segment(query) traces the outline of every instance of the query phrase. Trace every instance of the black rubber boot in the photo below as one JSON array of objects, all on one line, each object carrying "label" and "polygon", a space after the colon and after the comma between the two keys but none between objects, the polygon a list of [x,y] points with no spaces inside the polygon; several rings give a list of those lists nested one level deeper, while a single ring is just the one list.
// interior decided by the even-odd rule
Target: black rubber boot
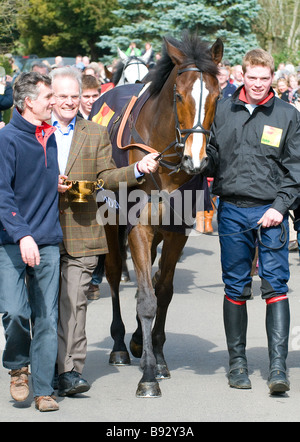
[{"label": "black rubber boot", "polygon": [[246,337],[248,320],[246,303],[242,305],[238,305],[231,302],[225,297],[224,302],[223,313],[225,330],[229,355],[229,373],[228,378],[230,387],[240,389],[251,389],[251,383],[248,375],[248,371],[246,355]]},{"label": "black rubber boot", "polygon": [[290,390],[290,385],[286,375],[286,360],[288,353],[288,345],[290,322],[290,317],[289,302],[287,298],[286,299],[276,302],[268,304],[266,312],[266,326],[268,341],[268,345],[270,364],[268,383],[271,395],[282,394]]}]

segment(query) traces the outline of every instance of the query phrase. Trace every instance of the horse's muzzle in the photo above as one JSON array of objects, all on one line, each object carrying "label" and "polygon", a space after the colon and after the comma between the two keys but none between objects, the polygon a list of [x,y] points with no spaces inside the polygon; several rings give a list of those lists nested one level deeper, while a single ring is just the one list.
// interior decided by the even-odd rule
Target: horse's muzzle
[{"label": "horse's muzzle", "polygon": [[207,165],[208,160],[207,157],[203,158],[200,163],[200,167],[194,167],[194,163],[192,157],[188,155],[185,155],[182,159],[181,166],[181,170],[185,171],[188,175],[195,175],[203,173]]}]

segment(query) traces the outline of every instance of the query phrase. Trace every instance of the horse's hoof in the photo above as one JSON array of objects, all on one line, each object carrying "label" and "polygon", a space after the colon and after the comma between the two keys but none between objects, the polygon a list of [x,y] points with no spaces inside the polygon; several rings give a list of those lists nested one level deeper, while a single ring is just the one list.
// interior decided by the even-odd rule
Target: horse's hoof
[{"label": "horse's hoof", "polygon": [[143,382],[139,383],[136,395],[137,398],[157,398],[161,397],[161,391],[158,382]]},{"label": "horse's hoof", "polygon": [[124,282],[130,282],[130,279],[129,272],[124,272],[126,271],[122,272],[121,277],[121,281]]},{"label": "horse's hoof", "polygon": [[112,353],[111,351],[109,362],[110,365],[118,366],[122,366],[131,365],[131,362],[129,354],[127,351],[113,351]]},{"label": "horse's hoof", "polygon": [[167,366],[168,365],[158,364],[156,366],[156,379],[161,380],[166,379],[170,379],[171,377],[171,375]]},{"label": "horse's hoof", "polygon": [[139,344],[138,344],[132,339],[131,338],[130,345],[130,350],[132,354],[135,358],[141,358],[142,356],[143,350],[143,346]]}]

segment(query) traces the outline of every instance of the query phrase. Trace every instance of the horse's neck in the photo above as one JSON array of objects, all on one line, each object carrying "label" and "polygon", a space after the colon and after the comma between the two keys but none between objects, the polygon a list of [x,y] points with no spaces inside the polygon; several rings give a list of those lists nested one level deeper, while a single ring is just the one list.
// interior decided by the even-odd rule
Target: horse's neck
[{"label": "horse's neck", "polygon": [[[143,108],[139,116],[136,126],[137,130],[142,137],[144,142],[158,151],[161,152],[170,144],[175,141],[176,135],[173,102],[174,97],[173,93],[176,75],[171,74],[165,84],[161,91],[157,96],[149,98]],[[176,189],[192,178],[184,172],[175,173],[171,175],[169,169],[163,168],[163,173],[159,173],[159,187],[170,192]],[[165,158],[174,164],[180,160],[178,156]],[[172,147],[166,154],[175,153]]]},{"label": "horse's neck", "polygon": [[175,123],[173,105],[173,97],[174,79],[170,76],[163,87],[160,93],[154,97],[152,96],[148,99],[142,110],[143,114],[137,124],[137,126],[145,135],[148,134],[149,139],[145,139],[145,142],[150,143],[158,143],[157,145],[151,146],[160,151],[163,149],[162,139],[165,147],[175,139]]}]

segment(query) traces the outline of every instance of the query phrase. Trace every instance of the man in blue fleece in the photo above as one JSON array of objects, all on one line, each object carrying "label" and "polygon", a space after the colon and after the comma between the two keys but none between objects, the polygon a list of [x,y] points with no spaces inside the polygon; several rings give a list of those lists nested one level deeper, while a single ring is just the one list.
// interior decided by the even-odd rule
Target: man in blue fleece
[{"label": "man in blue fleece", "polygon": [[[15,107],[11,121],[0,132],[0,310],[3,314],[2,320],[6,339],[6,344],[3,356],[3,366],[11,371],[11,395],[17,401],[25,401],[29,395],[28,378],[28,366],[31,365],[32,382],[36,408],[42,411],[53,411],[59,408],[53,397],[52,379],[53,379],[57,350],[58,293],[59,285],[59,244],[62,240],[62,231],[59,223],[57,186],[59,173],[57,158],[57,150],[53,127],[44,122],[50,118],[54,100],[50,78],[35,72],[21,74],[14,85],[14,103]],[[32,322],[32,339],[29,327],[30,318]]]}]

